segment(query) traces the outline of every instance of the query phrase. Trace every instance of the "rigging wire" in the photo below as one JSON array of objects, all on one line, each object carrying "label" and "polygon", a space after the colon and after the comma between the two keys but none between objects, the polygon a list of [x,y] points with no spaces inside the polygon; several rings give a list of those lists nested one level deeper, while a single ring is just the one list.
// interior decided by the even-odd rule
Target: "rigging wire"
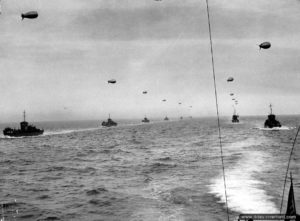
[{"label": "rigging wire", "polygon": [[285,178],[283,190],[281,204],[280,208],[280,212],[281,214],[283,203],[285,189],[287,178],[288,173],[289,169],[290,163],[294,149],[297,138],[298,135],[300,130],[300,126],[299,126],[293,142],[292,148],[290,154],[287,168],[285,176]]},{"label": "rigging wire", "polygon": [[228,221],[229,221],[229,213],[228,204],[226,187],[225,170],[224,164],[222,142],[220,125],[220,121],[218,104],[218,100],[216,82],[215,72],[214,63],[213,48],[212,44],[212,40],[211,27],[210,20],[209,7],[208,0],[206,0],[207,11],[208,23],[209,32],[210,42],[211,59],[213,75],[214,86],[215,98],[216,107],[217,117],[218,130],[219,138],[220,151],[221,155],[222,166],[223,178],[225,193],[225,200],[226,204],[227,214]]}]

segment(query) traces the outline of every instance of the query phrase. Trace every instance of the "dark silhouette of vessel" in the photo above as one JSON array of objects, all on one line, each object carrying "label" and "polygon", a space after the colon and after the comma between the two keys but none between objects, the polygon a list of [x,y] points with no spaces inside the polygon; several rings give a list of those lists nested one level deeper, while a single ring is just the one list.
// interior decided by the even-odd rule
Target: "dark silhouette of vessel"
[{"label": "dark silhouette of vessel", "polygon": [[181,115],[180,120],[183,120],[183,117]]},{"label": "dark silhouette of vessel", "polygon": [[238,120],[239,115],[234,114],[232,117],[232,123],[239,123],[239,118]]},{"label": "dark silhouette of vessel", "polygon": [[144,123],[149,123],[151,121],[145,116],[143,120],[141,121]]},{"label": "dark silhouette of vessel", "polygon": [[264,126],[266,128],[281,127],[281,126],[280,122],[276,120],[276,114],[275,116],[272,112],[272,106],[270,103],[270,114],[268,115],[268,119],[265,121]]},{"label": "dark silhouette of vessel", "polygon": [[23,113],[24,120],[22,121],[24,122],[20,122],[20,129],[13,129],[8,127],[3,130],[3,133],[5,136],[16,137],[31,136],[35,136],[43,134],[44,130],[36,128],[35,126],[28,124],[25,119],[25,110]]},{"label": "dark silhouette of vessel", "polygon": [[234,108],[234,112],[232,116],[232,123],[239,123],[239,118],[238,120],[239,116],[238,114],[237,114],[235,109]]},{"label": "dark silhouette of vessel", "polygon": [[109,116],[109,117],[107,121],[103,121],[102,124],[102,126],[109,127],[113,126],[117,126],[117,123],[113,121],[110,117],[110,113]]},{"label": "dark silhouette of vessel", "polygon": [[167,116],[163,119],[166,121],[170,120],[169,119]]}]

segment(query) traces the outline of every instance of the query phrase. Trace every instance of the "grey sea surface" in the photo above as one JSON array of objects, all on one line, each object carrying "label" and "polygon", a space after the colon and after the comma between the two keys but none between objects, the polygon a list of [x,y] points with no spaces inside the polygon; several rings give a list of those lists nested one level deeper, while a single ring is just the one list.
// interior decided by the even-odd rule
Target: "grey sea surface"
[{"label": "grey sea surface", "polygon": [[[136,120],[120,121],[118,127],[104,128],[100,127],[100,121],[57,122],[47,122],[33,123],[37,126],[45,129],[45,134],[37,137],[9,138],[0,135],[0,203],[8,206],[0,211],[5,220],[97,220],[110,221],[114,220],[131,221],[143,220],[147,221],[160,220],[204,221],[227,220],[219,142],[215,117],[187,119],[143,124]],[[299,116],[277,116],[284,127],[278,131],[262,129],[265,117],[241,117],[239,124],[232,124],[229,118],[222,118],[221,125],[229,211],[231,221],[240,213],[279,213],[285,174],[292,145],[300,120]],[[290,167],[293,173],[295,197],[298,211],[300,211],[300,177],[299,168],[300,156],[299,143],[296,144]],[[287,182],[283,211],[286,211],[286,200],[290,182]],[[1,130],[9,124],[0,124]]]}]

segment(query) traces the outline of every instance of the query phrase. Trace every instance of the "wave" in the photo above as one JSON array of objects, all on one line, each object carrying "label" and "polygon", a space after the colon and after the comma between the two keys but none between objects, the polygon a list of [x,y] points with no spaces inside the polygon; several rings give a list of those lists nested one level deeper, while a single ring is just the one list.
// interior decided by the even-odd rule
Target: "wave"
[{"label": "wave", "polygon": [[48,195],[40,195],[42,196],[38,196],[37,199],[44,200],[45,199],[49,199],[51,197]]},{"label": "wave", "polygon": [[159,204],[160,206],[151,203],[144,207],[138,207],[131,216],[131,220],[143,220],[147,221],[158,220],[185,220],[184,210],[187,205],[190,205],[191,201],[190,194],[188,194],[189,191],[190,190],[182,187],[177,187],[178,181],[177,177],[170,177],[167,179],[161,179],[157,180],[151,177],[146,178],[147,187],[140,193],[136,192],[136,194],[140,194],[144,198],[153,200]]},{"label": "wave", "polygon": [[176,167],[178,165],[174,164],[168,164],[157,162],[158,163],[154,163],[151,165],[150,166],[149,170],[146,172],[151,173],[161,173],[167,171]]},{"label": "wave", "polygon": [[112,200],[108,199],[107,200],[105,199],[92,199],[88,201],[90,204],[95,205],[99,207],[108,207],[112,205],[113,204]]},{"label": "wave", "polygon": [[171,157],[161,157],[163,158],[159,158],[156,160],[163,161],[171,161],[172,160]]},{"label": "wave", "polygon": [[108,192],[108,190],[107,189],[103,187],[99,187],[99,188],[86,191],[86,193],[88,196],[97,195],[104,192]]}]

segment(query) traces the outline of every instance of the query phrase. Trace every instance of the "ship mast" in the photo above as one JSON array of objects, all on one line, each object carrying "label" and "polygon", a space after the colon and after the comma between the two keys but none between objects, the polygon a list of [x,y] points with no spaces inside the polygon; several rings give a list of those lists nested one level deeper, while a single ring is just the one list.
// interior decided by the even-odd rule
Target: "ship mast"
[{"label": "ship mast", "polygon": [[272,104],[270,104],[269,108],[270,106],[270,114],[272,114]]},{"label": "ship mast", "polygon": [[236,109],[234,105],[232,105],[234,110],[233,116],[234,115],[236,115]]},{"label": "ship mast", "polygon": [[25,121],[25,114],[26,116],[25,109],[23,113],[24,123]]}]

